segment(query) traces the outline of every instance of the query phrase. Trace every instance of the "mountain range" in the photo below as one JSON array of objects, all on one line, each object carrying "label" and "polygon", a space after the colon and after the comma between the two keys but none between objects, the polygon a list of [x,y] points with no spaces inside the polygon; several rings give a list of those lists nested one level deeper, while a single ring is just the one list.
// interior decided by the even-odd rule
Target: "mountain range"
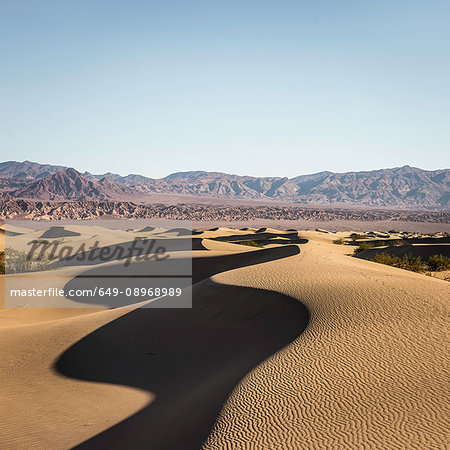
[{"label": "mountain range", "polygon": [[156,179],[134,174],[123,176],[112,173],[97,175],[87,172],[81,173],[72,168],[26,161],[22,162],[10,161],[0,163],[0,197],[4,199],[19,199],[54,201],[84,201],[127,200],[151,203],[158,194],[182,195],[197,198],[201,197],[215,199],[269,200],[299,204],[364,206],[398,208],[448,210],[450,198],[450,169],[429,171],[408,166],[378,170],[342,173],[324,172],[308,175],[301,175],[293,178],[281,177],[259,177],[232,175],[218,172],[195,171],[174,173],[164,178]]}]

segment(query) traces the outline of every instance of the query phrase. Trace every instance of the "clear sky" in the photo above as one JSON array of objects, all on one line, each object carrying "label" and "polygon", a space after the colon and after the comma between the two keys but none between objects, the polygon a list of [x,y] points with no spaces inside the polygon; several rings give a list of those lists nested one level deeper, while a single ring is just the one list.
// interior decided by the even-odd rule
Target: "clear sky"
[{"label": "clear sky", "polygon": [[66,165],[96,173],[110,171],[122,174],[137,173],[158,178],[177,171],[204,170],[260,176],[293,176],[325,170],[337,171],[362,170],[409,165],[430,169],[450,167],[450,2],[446,0],[342,0],[291,1],[237,0],[215,1],[135,0],[0,0],[0,160],[29,160]]}]

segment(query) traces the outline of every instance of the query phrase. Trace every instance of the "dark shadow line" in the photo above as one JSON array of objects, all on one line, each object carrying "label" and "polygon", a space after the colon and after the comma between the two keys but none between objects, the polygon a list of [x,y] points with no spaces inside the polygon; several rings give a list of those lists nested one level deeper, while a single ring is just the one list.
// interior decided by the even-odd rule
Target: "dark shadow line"
[{"label": "dark shadow line", "polygon": [[253,288],[217,284],[208,279],[211,275],[232,269],[233,264],[242,267],[291,256],[300,252],[297,246],[283,247],[200,259],[194,266],[194,280],[200,283],[193,286],[193,305],[191,309],[137,309],[106,324],[77,342],[62,354],[55,363],[55,369],[65,376],[77,379],[128,386],[155,393],[155,401],[131,416],[77,446],[84,449],[102,449],[145,448],[161,450],[184,449],[199,449],[209,434],[226,400],[233,389],[245,375],[264,360],[290,343],[303,332],[309,322],[309,312],[301,302],[277,292]]}]

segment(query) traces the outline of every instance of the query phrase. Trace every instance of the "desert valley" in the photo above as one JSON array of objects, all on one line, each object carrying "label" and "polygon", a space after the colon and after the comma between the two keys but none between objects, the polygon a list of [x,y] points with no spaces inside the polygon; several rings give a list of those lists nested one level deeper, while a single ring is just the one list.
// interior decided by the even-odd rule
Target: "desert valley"
[{"label": "desert valley", "polygon": [[0,2],[1,73],[0,254],[0,450],[450,450],[449,304],[450,296],[450,98],[450,2],[440,1],[414,2],[258,1],[8,1]]},{"label": "desert valley", "polygon": [[[342,185],[343,176],[325,175],[341,202],[301,203],[302,197],[273,189],[294,182],[274,180],[262,190],[263,181],[247,180],[237,189],[234,179],[226,186],[223,174],[209,174],[210,183],[199,184],[198,174],[170,176],[168,180],[149,182],[135,176],[118,182],[113,175],[98,177],[59,167],[26,162],[0,164],[2,193],[0,238],[1,298],[0,313],[1,363],[1,448],[150,448],[154,449],[317,448],[444,448],[449,441],[448,362],[446,319],[450,294],[450,214],[448,210],[448,170],[418,177],[418,169],[379,171],[377,177],[388,177],[387,185],[397,184],[396,193],[373,184],[374,174],[353,176],[367,180]],[[403,198],[404,208],[392,208],[392,195]]]}]

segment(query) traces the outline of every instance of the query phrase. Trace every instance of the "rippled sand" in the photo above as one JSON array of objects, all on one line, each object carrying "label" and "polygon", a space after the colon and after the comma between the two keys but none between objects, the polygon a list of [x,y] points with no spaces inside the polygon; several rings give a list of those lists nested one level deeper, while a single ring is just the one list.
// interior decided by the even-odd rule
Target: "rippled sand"
[{"label": "rippled sand", "polygon": [[[449,282],[351,257],[347,246],[332,245],[333,236],[315,232],[299,232],[302,244],[278,245],[287,235],[273,230],[244,230],[218,229],[198,235],[202,245],[194,254],[193,309],[185,310],[120,308],[113,310],[0,310],[0,378],[2,407],[0,411],[0,448],[69,448],[84,442],[84,448],[126,448],[184,449],[197,448],[281,448],[445,448],[449,441],[449,430],[447,313],[450,288]],[[226,236],[272,233],[279,241],[262,249],[214,240]],[[122,231],[115,237],[109,233],[107,244],[123,238]]]}]

